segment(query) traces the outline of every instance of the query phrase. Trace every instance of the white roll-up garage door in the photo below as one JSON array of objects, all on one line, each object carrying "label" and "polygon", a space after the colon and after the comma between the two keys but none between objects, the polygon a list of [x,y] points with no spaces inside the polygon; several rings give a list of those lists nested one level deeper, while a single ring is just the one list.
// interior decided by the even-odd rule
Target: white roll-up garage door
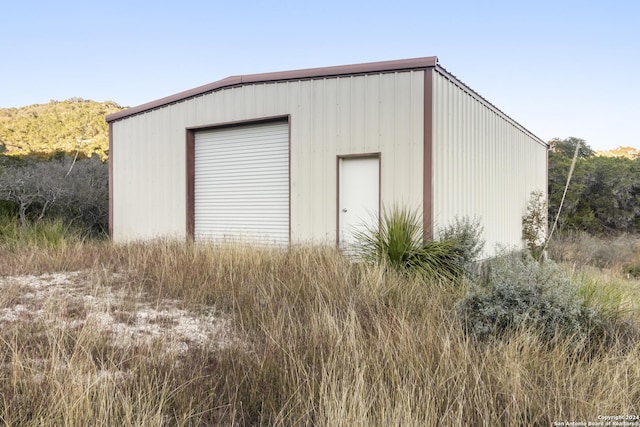
[{"label": "white roll-up garage door", "polygon": [[287,244],[289,240],[289,136],[288,122],[271,122],[195,132],[195,240],[221,240]]}]

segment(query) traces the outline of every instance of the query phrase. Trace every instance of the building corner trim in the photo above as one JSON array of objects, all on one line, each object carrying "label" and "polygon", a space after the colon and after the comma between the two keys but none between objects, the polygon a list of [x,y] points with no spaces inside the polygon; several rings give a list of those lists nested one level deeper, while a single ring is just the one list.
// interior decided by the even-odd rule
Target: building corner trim
[{"label": "building corner trim", "polygon": [[187,129],[186,132],[186,209],[186,233],[188,241],[194,240],[195,232],[195,206],[194,202],[195,192],[195,129]]},{"label": "building corner trim", "polygon": [[113,240],[113,219],[114,215],[113,208],[114,201],[113,198],[114,194],[113,175],[113,123],[110,122],[108,125],[108,145],[109,149],[108,162],[108,235],[110,240]]},{"label": "building corner trim", "polygon": [[425,79],[424,84],[424,137],[423,154],[423,238],[425,242],[429,241],[433,239],[433,190],[432,186],[433,176],[433,68],[427,68],[424,72]]}]

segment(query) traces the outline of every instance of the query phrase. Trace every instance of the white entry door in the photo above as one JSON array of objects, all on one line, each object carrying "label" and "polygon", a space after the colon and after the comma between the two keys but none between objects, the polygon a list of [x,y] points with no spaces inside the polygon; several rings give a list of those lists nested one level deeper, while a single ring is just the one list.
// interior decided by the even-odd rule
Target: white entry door
[{"label": "white entry door", "polygon": [[338,229],[340,246],[346,249],[353,241],[353,231],[363,231],[370,227],[377,227],[379,212],[379,200],[380,190],[379,186],[380,160],[378,156],[368,156],[366,157],[345,157],[339,159],[339,210],[338,214],[339,222]]}]

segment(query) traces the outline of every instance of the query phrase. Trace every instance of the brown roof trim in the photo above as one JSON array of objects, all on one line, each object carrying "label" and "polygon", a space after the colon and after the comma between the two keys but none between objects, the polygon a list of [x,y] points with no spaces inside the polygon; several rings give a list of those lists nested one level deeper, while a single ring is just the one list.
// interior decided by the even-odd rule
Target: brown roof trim
[{"label": "brown roof trim", "polygon": [[433,68],[439,62],[436,56],[348,65],[315,68],[247,75],[233,76],[208,84],[153,101],[115,113],[108,115],[105,120],[110,123],[124,118],[158,108],[227,87],[236,86],[246,84],[331,77],[400,71],[407,70]]}]

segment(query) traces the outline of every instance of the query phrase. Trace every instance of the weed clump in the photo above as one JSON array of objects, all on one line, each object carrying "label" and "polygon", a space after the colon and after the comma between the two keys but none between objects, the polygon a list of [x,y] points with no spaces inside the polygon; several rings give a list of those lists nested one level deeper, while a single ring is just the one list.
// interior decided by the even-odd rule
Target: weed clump
[{"label": "weed clump", "polygon": [[466,326],[467,332],[480,339],[498,338],[525,329],[533,329],[539,332],[545,340],[550,341],[558,337],[569,338],[578,348],[582,348],[592,341],[603,337],[605,322],[598,310],[587,305],[576,287],[558,265],[552,262],[537,262],[527,251],[504,253],[486,264],[478,281],[456,305],[456,312]]}]

